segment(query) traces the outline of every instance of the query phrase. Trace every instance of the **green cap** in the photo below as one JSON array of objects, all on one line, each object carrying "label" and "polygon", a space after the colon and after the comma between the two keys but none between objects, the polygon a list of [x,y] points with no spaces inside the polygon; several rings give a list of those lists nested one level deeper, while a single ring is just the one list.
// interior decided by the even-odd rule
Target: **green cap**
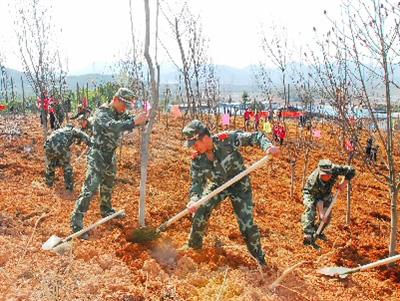
[{"label": "green cap", "polygon": [[187,125],[185,127],[182,132],[183,134],[184,139],[186,139],[186,141],[184,145],[184,147],[190,147],[195,144],[199,137],[199,135],[205,133],[207,128],[206,127],[201,121],[197,120],[193,120]]},{"label": "green cap", "polygon": [[132,101],[135,97],[134,93],[130,90],[126,88],[120,88],[116,93],[114,96],[121,100],[125,105],[129,111],[130,110],[133,109],[133,105]]},{"label": "green cap", "polygon": [[327,159],[322,159],[324,160],[320,160],[318,164],[318,167],[320,171],[320,174],[332,174],[332,169],[333,165],[331,161]]}]

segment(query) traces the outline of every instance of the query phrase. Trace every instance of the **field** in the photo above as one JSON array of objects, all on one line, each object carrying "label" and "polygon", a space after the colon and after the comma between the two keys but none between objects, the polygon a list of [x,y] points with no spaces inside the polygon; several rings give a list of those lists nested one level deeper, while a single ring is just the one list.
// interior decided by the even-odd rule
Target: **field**
[{"label": "field", "polygon": [[[85,177],[86,163],[84,158],[74,166],[76,186],[74,192],[66,192],[61,170],[57,169],[55,185],[50,189],[43,183],[44,167],[43,135],[38,116],[0,118],[0,281],[0,300],[400,300],[400,268],[384,266],[353,274],[344,279],[331,278],[317,273],[318,268],[332,266],[355,267],[387,257],[390,231],[390,202],[386,187],[374,178],[357,155],[354,162],[357,173],[352,182],[351,224],[346,225],[346,195],[342,192],[335,206],[333,220],[325,233],[331,241],[319,243],[322,252],[303,246],[300,217],[303,210],[301,186],[305,155],[301,149],[298,153],[294,197],[290,199],[290,164],[287,148],[278,156],[251,173],[254,201],[254,216],[262,235],[262,243],[270,269],[261,273],[252,257],[248,253],[240,234],[230,201],[226,200],[212,213],[204,240],[204,247],[200,252],[179,249],[186,243],[191,224],[191,217],[187,216],[169,227],[158,240],[140,244],[127,243],[126,236],[138,227],[138,206],[140,177],[139,130],[124,135],[124,144],[113,195],[113,207],[126,210],[127,218],[123,220],[113,220],[92,230],[88,241],[74,240],[70,253],[61,256],[52,251],[43,251],[40,246],[53,234],[64,238],[70,234],[69,218]],[[146,225],[157,227],[185,208],[190,182],[189,171],[191,150],[182,148],[181,133],[182,120],[169,118],[168,129],[163,115],[155,124],[150,141],[146,203]],[[321,158],[328,158],[337,164],[346,164],[347,154],[337,148],[336,134],[328,124],[314,124],[322,133],[322,138],[314,143],[307,169],[308,176]],[[85,217],[85,226],[100,220],[97,195],[92,201]],[[248,147],[242,153],[248,167],[264,155],[261,149]],[[84,149],[84,145],[73,145],[71,149],[73,162]],[[296,124],[289,122],[289,137],[294,136]],[[367,136],[359,138],[365,142]]]}]

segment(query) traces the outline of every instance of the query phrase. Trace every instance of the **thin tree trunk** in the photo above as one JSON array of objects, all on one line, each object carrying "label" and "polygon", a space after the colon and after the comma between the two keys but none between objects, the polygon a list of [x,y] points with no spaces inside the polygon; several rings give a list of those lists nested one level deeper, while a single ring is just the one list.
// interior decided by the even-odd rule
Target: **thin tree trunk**
[{"label": "thin tree trunk", "polygon": [[21,76],[22,92],[22,107],[23,113],[25,116],[25,97],[24,88],[24,84],[23,77]]}]

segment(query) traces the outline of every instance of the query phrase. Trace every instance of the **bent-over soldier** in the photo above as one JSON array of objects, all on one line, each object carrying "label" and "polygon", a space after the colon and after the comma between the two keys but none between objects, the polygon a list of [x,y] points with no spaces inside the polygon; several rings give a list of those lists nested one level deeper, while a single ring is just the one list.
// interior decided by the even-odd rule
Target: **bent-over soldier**
[{"label": "bent-over soldier", "polygon": [[325,212],[333,200],[331,195],[332,189],[339,176],[345,176],[338,186],[338,190],[344,190],[347,186],[348,182],[355,176],[355,169],[350,166],[344,166],[334,165],[330,160],[324,159],[319,161],[318,168],[314,170],[308,178],[303,190],[303,203],[306,207],[301,217],[301,221],[304,233],[303,245],[314,245],[314,235],[319,225],[315,225],[316,209],[319,213],[319,220],[324,222],[323,228],[318,238],[327,242],[327,238],[323,233],[324,229],[327,227],[331,219],[332,211],[330,212],[329,216],[325,216]]},{"label": "bent-over soldier", "polygon": [[[274,147],[261,131],[252,133],[239,131],[225,132],[212,136],[204,124],[197,120],[192,120],[183,130],[183,134],[186,139],[185,147],[192,147],[195,151],[192,157],[190,172],[192,182],[189,195],[190,200],[187,206],[190,212],[194,212],[193,221],[188,243],[184,248],[201,249],[206,225],[212,210],[218,206],[225,198],[230,197],[239,226],[240,231],[250,253],[261,265],[266,265],[264,252],[261,245],[259,230],[253,219],[253,202],[250,176],[246,176],[197,208],[194,203],[246,169],[243,159],[238,149],[241,146],[248,146],[257,145],[269,154],[278,154],[280,151],[278,147]],[[209,185],[206,180],[210,181]]]},{"label": "bent-over soldier", "polygon": [[55,173],[55,168],[58,166],[62,167],[64,174],[66,189],[72,191],[74,187],[73,170],[70,160],[70,146],[77,140],[83,140],[89,146],[91,146],[91,138],[83,132],[74,128],[70,123],[65,127],[54,131],[46,141],[44,146],[48,164],[46,170],[46,174],[45,183],[50,187],[53,185]]}]

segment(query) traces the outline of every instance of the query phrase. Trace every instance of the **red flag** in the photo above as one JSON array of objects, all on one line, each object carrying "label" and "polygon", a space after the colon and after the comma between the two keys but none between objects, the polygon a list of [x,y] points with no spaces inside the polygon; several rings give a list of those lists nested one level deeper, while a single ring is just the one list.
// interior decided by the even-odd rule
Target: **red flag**
[{"label": "red flag", "polygon": [[83,98],[83,107],[87,107],[87,101],[85,95]]}]

